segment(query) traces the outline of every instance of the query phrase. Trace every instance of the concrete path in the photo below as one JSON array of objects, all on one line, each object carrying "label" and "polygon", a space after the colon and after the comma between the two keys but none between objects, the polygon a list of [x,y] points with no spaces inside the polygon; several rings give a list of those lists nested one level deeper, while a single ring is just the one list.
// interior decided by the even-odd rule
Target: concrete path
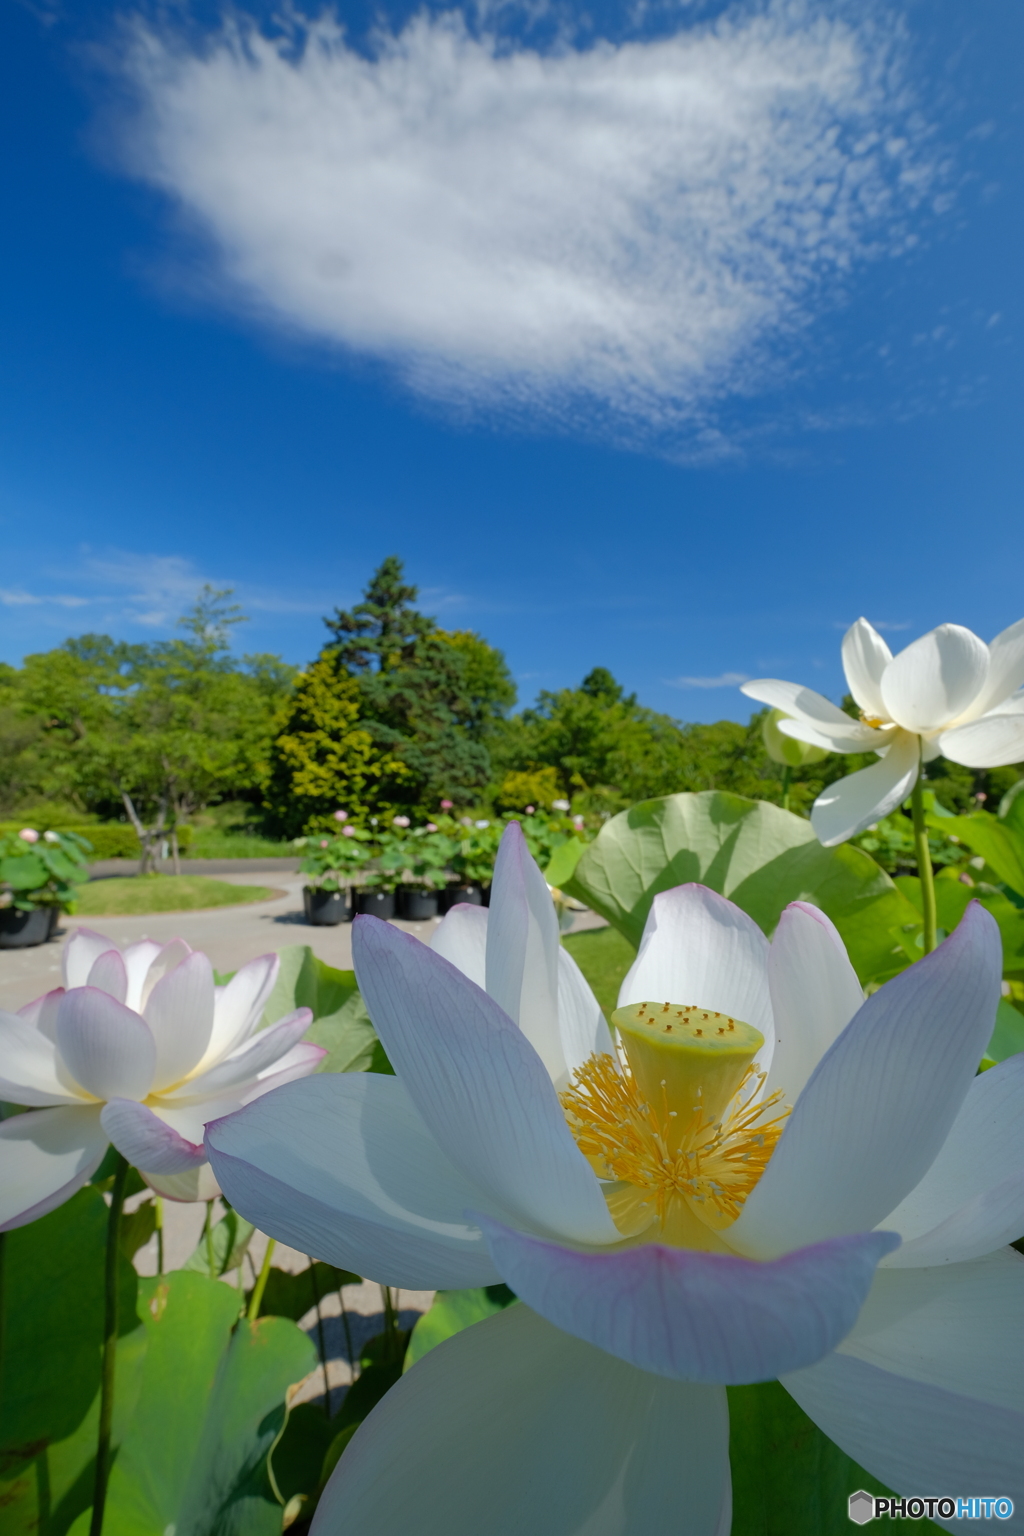
[{"label": "concrete path", "polygon": [[[219,877],[234,884],[271,884],[283,893],[268,901],[201,911],[130,916],[63,918],[56,936],[44,945],[18,950],[0,950],[0,1008],[14,1011],[49,989],[60,985],[61,950],[66,937],[80,925],[109,936],[121,945],[146,937],[162,941],[181,936],[194,948],[207,952],[216,970],[230,973],[255,956],[296,944],[309,944],[318,957],[339,969],[352,969],[351,924],[317,928],[306,923],[302,907],[303,876],[275,873],[272,880],[249,867],[245,873],[225,872]],[[395,925],[428,943],[439,919],[419,923],[395,920]],[[578,913],[572,931],[604,925],[604,920],[589,912]]]}]

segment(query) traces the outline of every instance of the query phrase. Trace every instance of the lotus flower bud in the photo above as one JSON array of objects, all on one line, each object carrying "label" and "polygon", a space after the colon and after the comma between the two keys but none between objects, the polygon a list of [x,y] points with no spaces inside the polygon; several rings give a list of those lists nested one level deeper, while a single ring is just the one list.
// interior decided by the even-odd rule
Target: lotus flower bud
[{"label": "lotus flower bud", "polygon": [[762,728],[763,740],[767,754],[774,762],[793,768],[819,762],[828,755],[826,750],[784,735],[779,729],[778,721],[792,717],[777,709],[772,709],[764,721]]}]

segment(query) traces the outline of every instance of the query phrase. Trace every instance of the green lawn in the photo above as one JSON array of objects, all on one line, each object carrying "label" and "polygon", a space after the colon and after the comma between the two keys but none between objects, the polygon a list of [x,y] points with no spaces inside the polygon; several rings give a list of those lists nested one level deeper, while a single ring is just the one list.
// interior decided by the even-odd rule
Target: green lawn
[{"label": "green lawn", "polygon": [[595,994],[605,1014],[608,1018],[616,1007],[619,988],[626,973],[636,957],[633,948],[615,928],[587,930],[564,939],[563,943],[576,961]]},{"label": "green lawn", "polygon": [[241,833],[203,827],[195,830],[187,848],[182,849],[182,856],[188,858],[242,858],[295,857],[296,851],[290,842],[280,842],[254,834]]},{"label": "green lawn", "polygon": [[81,888],[77,900],[76,917],[108,915],[137,915],[211,908],[267,900],[275,894],[273,889],[261,886],[237,885],[225,881],[199,876],[178,876],[157,874],[139,877],[122,877],[90,881]]}]

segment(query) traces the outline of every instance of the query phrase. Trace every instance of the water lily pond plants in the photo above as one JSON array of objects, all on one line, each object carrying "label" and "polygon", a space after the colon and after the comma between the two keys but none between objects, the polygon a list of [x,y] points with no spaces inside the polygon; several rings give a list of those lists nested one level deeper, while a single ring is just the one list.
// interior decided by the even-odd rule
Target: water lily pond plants
[{"label": "water lily pond plants", "polygon": [[89,878],[88,863],[91,846],[84,838],[72,832],[40,831],[28,826],[16,832],[0,833],[0,947],[20,947],[27,943],[44,942],[50,935],[60,912],[73,910],[78,887]]},{"label": "water lily pond plants", "polygon": [[207,1128],[209,1159],[234,1206],[266,1232],[387,1284],[416,1288],[508,1285],[520,1301],[428,1353],[381,1402],[344,1453],[317,1509],[314,1536],[417,1530],[427,1536],[565,1536],[658,1536],[684,1519],[687,1536],[725,1536],[731,1523],[728,1386],[776,1379],[831,1439],[899,1493],[982,1486],[1023,1500],[1024,1259],[1006,1245],[1024,1229],[1024,1056],[975,1076],[1000,998],[1000,944],[991,917],[975,905],[943,945],[865,999],[834,926],[803,901],[786,908],[771,943],[741,909],[699,885],[684,885],[655,897],[638,955],[621,988],[615,1042],[587,985],[563,949],[546,884],[514,825],[503,838],[489,910],[456,907],[429,948],[372,919],[358,921],[352,939],[359,985],[396,1075],[321,1076],[293,1083]]}]

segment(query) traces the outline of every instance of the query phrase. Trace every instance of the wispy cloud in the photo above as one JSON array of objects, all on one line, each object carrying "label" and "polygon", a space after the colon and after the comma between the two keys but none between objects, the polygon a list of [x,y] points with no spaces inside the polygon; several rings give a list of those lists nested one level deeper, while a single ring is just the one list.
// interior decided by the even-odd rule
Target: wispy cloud
[{"label": "wispy cloud", "polygon": [[750,680],[750,674],[736,672],[727,672],[714,676],[683,676],[672,679],[666,679],[666,685],[684,689],[713,689],[738,686]]},{"label": "wispy cloud", "polygon": [[[12,608],[91,610],[83,621],[121,628],[126,624],[154,630],[170,628],[206,584],[220,590],[231,589],[248,615],[319,614],[327,610],[327,596],[293,595],[235,580],[229,575],[209,574],[188,557],[113,550],[99,552],[83,548],[73,569],[60,567],[41,572],[35,590],[0,588],[0,606]],[[79,587],[77,592],[44,590],[45,579]]]},{"label": "wispy cloud", "polygon": [[66,594],[40,594],[27,592],[22,589],[12,590],[0,589],[0,605],[14,607],[43,605],[50,604],[65,608],[74,608],[86,605],[89,600],[84,597]]},{"label": "wispy cloud", "polygon": [[119,63],[137,93],[138,115],[122,134],[121,156],[133,172],[168,193],[208,244],[205,272],[223,296],[271,322],[393,365],[414,390],[465,409],[500,408],[585,430],[639,436],[668,431],[715,438],[714,404],[776,377],[780,353],[842,291],[857,263],[906,249],[909,213],[928,195],[934,176],[927,128],[900,84],[898,24],[874,5],[832,16],[809,0],[771,0],[659,38],[577,46],[563,36],[547,53],[470,27],[461,13],[420,14],[398,33],[378,32],[369,51],[358,51],[329,16],[271,38],[243,18],[200,40],[136,25]]}]

